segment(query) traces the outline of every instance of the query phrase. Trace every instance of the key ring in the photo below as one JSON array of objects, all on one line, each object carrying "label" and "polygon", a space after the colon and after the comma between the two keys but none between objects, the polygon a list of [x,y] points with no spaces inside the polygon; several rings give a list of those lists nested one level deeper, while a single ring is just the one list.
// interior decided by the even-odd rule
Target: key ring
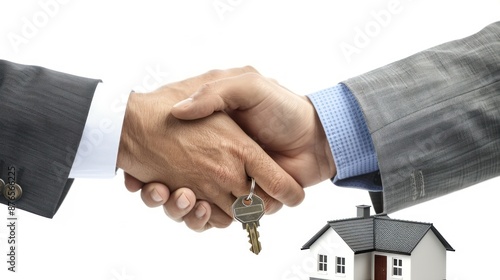
[{"label": "key ring", "polygon": [[249,195],[247,196],[246,200],[250,200],[250,201],[252,200],[252,196],[254,195],[255,184],[255,180],[252,176],[251,178],[252,182],[251,181],[251,186]]}]

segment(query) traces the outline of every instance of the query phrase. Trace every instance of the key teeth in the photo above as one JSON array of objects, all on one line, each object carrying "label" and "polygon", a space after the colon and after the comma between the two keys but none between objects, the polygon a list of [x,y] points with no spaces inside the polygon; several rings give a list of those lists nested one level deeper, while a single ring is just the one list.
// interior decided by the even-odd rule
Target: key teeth
[{"label": "key teeth", "polygon": [[247,231],[248,234],[247,239],[248,237],[248,242],[251,244],[250,251],[257,255],[259,254],[262,248],[261,245],[260,241],[257,239],[261,236],[257,229],[257,225],[254,223],[252,224],[245,224],[244,227]]},{"label": "key teeth", "polygon": [[[253,243],[251,241],[251,234],[249,233],[247,237],[249,238],[249,243]],[[256,232],[256,238],[259,238],[260,236],[259,232]]]},{"label": "key teeth", "polygon": [[[255,251],[254,248],[254,246],[251,240],[251,238],[248,242],[250,243],[251,247],[248,249],[252,252],[257,255],[260,253],[261,249],[261,245],[260,241],[255,241],[257,242],[256,247],[257,247]],[[250,238],[250,234],[248,237]],[[258,237],[258,232],[257,235]]]}]

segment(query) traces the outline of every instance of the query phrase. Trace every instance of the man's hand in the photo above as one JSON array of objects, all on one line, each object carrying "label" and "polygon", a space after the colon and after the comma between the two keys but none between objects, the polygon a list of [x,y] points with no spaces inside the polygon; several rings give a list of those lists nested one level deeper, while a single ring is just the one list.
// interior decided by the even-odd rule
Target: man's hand
[{"label": "man's hand", "polygon": [[241,75],[254,69],[245,68],[212,72],[183,81],[165,86],[152,93],[146,94],[131,93],[126,111],[118,155],[117,166],[142,182],[160,182],[166,184],[172,192],[182,187],[191,188],[197,198],[209,202],[204,205],[210,208],[210,225],[223,228],[231,223],[231,206],[237,196],[248,194],[250,185],[248,177],[254,177],[258,186],[256,193],[264,199],[268,214],[277,211],[282,204],[295,205],[301,202],[304,196],[303,190],[299,184],[278,165],[223,112],[214,113],[211,117],[192,121],[182,121],[171,116],[170,111],[173,105],[184,99],[202,85],[212,80]]},{"label": "man's hand", "polygon": [[[296,95],[281,86],[274,81],[263,77],[259,73],[251,72],[206,83],[192,96],[175,105],[171,114],[180,119],[190,120],[207,117],[217,111],[225,111],[241,126],[244,131],[260,144],[272,158],[304,187],[313,185],[336,175],[336,169],[332,154],[323,129],[312,105],[306,97]],[[209,206],[203,201],[198,201],[195,206],[193,202],[188,209],[180,209],[175,197],[164,204],[165,213],[177,220],[183,219],[187,226],[195,230],[200,231],[211,227],[207,223],[210,213]],[[178,197],[183,196],[192,200],[196,199],[188,189],[178,189]],[[159,190],[165,190],[166,186],[159,184],[146,184],[143,189],[157,188]],[[204,213],[204,216],[196,215],[196,213]]]},{"label": "man's hand", "polygon": [[296,95],[272,80],[264,77],[257,73],[251,72],[207,83],[189,98],[175,105],[171,112],[173,116],[185,120],[193,120],[203,118],[219,111],[226,111],[246,133],[262,146],[265,151],[286,171],[300,184],[304,187],[312,185],[333,177],[336,173],[336,169],[328,142],[324,131],[312,105],[307,97]]}]

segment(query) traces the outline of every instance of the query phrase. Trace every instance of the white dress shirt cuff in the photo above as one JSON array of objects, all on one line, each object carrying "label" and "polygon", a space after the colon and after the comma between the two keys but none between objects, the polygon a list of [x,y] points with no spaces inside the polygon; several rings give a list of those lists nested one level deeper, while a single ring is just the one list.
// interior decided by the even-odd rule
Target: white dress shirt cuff
[{"label": "white dress shirt cuff", "polygon": [[95,91],[83,133],[69,176],[69,178],[113,178],[116,174],[116,164],[120,138],[128,98],[130,94],[130,90],[126,89],[113,88],[109,83],[99,83]]}]

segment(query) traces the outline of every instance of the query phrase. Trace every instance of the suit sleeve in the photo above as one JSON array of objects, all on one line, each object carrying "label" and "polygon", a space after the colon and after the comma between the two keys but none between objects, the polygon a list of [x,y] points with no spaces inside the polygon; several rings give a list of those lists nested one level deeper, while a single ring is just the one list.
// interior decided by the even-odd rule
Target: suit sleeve
[{"label": "suit sleeve", "polygon": [[[16,183],[22,187],[23,193],[19,200],[15,202],[16,207],[42,216],[52,218],[59,208],[73,181],[68,177],[82,134],[89,109],[98,80],[84,78],[58,72],[35,66],[22,65],[0,60],[0,178],[6,181],[8,168],[14,167],[16,172]],[[9,201],[0,195],[0,202],[5,204]]]},{"label": "suit sleeve", "polygon": [[372,137],[379,165],[383,188],[384,212],[391,212],[456,191],[500,175],[500,22],[495,22],[472,36],[440,45],[344,82],[355,96],[360,105]]}]

